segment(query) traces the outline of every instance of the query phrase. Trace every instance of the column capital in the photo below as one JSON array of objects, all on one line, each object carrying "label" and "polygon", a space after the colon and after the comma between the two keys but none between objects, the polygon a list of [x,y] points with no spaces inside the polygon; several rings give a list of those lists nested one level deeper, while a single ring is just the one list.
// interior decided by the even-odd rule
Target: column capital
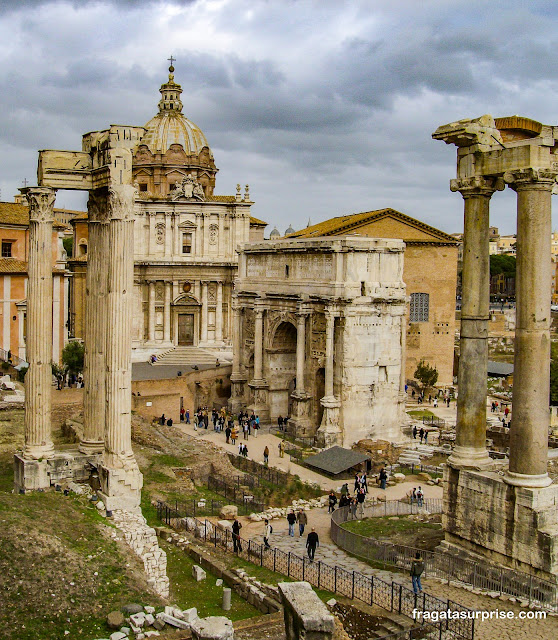
[{"label": "column capital", "polygon": [[474,177],[455,179],[450,180],[450,190],[453,192],[459,191],[464,198],[478,196],[491,197],[495,191],[501,191],[505,189],[505,184],[503,178],[494,178],[479,176]]},{"label": "column capital", "polygon": [[504,181],[514,190],[528,189],[549,190],[553,190],[558,175],[558,171],[545,168],[539,169],[531,167],[524,169],[520,169],[513,171],[509,171],[504,174]]},{"label": "column capital", "polygon": [[100,188],[98,189],[89,190],[89,196],[87,205],[88,215],[88,223],[109,223],[108,192],[108,188]]},{"label": "column capital", "polygon": [[134,216],[135,188],[131,185],[113,185],[108,188],[108,209],[110,218],[115,220],[134,221]]},{"label": "column capital", "polygon": [[48,187],[30,187],[21,190],[26,197],[29,205],[29,213],[30,221],[39,222],[53,222],[54,218],[54,206],[56,190]]}]

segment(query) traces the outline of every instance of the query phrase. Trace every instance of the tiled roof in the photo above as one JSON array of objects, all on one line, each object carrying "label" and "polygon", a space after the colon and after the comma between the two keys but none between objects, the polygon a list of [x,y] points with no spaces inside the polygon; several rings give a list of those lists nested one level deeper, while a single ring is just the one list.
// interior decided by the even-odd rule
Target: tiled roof
[{"label": "tiled roof", "polygon": [[[29,211],[28,206],[16,203],[0,202],[0,225],[3,224],[16,225],[28,227],[29,225]],[[68,226],[62,223],[55,221],[53,227],[56,229],[68,229]],[[55,213],[59,211],[65,213],[82,213],[63,209],[58,209],[54,208]]]},{"label": "tiled roof", "polygon": [[[403,223],[413,227],[418,228],[433,236],[432,242],[440,241],[446,243],[457,244],[455,238],[444,232],[404,214],[389,208],[335,217],[288,235],[287,237],[315,237],[333,235],[338,235],[342,233],[349,233],[353,230],[364,224],[378,220],[384,217],[391,217],[399,220]],[[417,242],[415,239],[410,242]],[[405,241],[405,237],[401,238]]]},{"label": "tiled roof", "polygon": [[233,195],[210,195],[206,197],[206,201],[211,202],[223,202],[232,203],[236,202],[236,197]]},{"label": "tiled roof", "polygon": [[370,456],[360,451],[348,449],[338,446],[334,446],[306,459],[304,464],[319,469],[333,475],[341,473],[367,460],[370,460]]},{"label": "tiled roof", "polygon": [[250,218],[250,222],[252,225],[261,226],[267,226],[268,222],[267,224],[266,222],[251,216]]},{"label": "tiled roof", "polygon": [[0,258],[0,274],[15,274],[19,273],[23,274],[27,273],[27,262],[22,261],[14,258]]}]

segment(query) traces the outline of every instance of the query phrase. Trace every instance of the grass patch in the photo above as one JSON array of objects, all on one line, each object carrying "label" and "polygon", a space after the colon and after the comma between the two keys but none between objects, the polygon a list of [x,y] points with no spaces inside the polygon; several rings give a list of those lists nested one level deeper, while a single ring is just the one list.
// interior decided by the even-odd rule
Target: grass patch
[{"label": "grass patch", "polygon": [[428,409],[421,409],[419,410],[415,410],[407,411],[407,414],[411,417],[417,419],[421,419],[425,417],[437,417],[433,412]]},{"label": "grass patch", "polygon": [[354,520],[343,523],[341,527],[354,533],[367,537],[377,538],[389,536],[398,533],[414,533],[420,529],[428,529],[441,530],[441,523],[422,522],[415,519],[411,520],[404,517],[395,520],[389,517],[366,518],[362,520]]},{"label": "grass patch", "polygon": [[171,585],[171,600],[183,609],[196,607],[200,617],[224,615],[234,621],[261,615],[259,611],[239,596],[236,592],[232,591],[232,604],[230,612],[224,612],[221,607],[223,588],[215,586],[216,576],[207,571],[207,579],[197,583],[192,576],[192,568],[195,563],[188,554],[171,544],[160,541],[161,546],[167,554],[167,572]]}]

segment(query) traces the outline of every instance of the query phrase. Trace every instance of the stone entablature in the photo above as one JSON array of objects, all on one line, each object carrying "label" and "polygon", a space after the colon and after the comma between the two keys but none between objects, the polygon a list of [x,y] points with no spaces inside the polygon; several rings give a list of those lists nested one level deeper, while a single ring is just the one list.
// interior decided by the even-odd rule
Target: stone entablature
[{"label": "stone entablature", "polygon": [[290,416],[289,428],[301,436],[316,436],[322,447],[337,444],[348,446],[362,438],[373,437],[396,441],[401,439],[401,427],[404,423],[401,389],[404,382],[401,366],[405,340],[405,286],[402,280],[404,243],[396,240],[338,237],[315,239],[289,239],[246,244],[240,248],[239,275],[234,284],[233,307],[233,360],[231,408],[236,411],[247,406],[264,420]]}]

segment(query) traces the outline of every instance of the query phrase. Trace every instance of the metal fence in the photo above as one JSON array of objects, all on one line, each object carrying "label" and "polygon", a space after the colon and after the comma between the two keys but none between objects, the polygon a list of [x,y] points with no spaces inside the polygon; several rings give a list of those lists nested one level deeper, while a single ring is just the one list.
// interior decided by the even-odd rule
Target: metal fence
[{"label": "metal fence", "polygon": [[284,486],[291,476],[286,472],[271,467],[267,467],[253,460],[229,452],[228,455],[231,462],[235,467],[260,479],[265,480],[270,483],[279,486]]},{"label": "metal fence", "polygon": [[[431,576],[447,581],[470,585],[476,588],[496,592],[500,595],[512,596],[553,612],[558,612],[558,585],[528,574],[501,567],[486,561],[481,563],[447,554],[421,550],[416,548],[382,542],[347,530],[339,525],[353,517],[348,507],[344,507],[332,512],[330,537],[341,548],[356,556],[371,562],[395,566],[404,571],[409,570],[416,553],[420,553],[425,565],[424,576]],[[400,515],[418,512],[417,506],[390,500],[386,503],[365,508],[364,517],[375,517],[387,515]],[[425,500],[425,509],[432,513],[441,512],[441,500]]]},{"label": "metal fence", "polygon": [[413,619],[413,611],[444,612],[450,609],[459,613],[459,618],[444,620],[430,626],[435,629],[436,635],[425,636],[439,640],[474,640],[474,621],[470,616],[470,610],[453,601],[436,598],[424,592],[416,594],[410,589],[394,582],[387,582],[381,579],[327,564],[319,560],[312,562],[291,552],[287,553],[275,548],[265,548],[264,544],[238,537],[234,541],[232,531],[214,525],[206,520],[202,521],[192,515],[159,501],[157,507],[159,519],[175,529],[193,531],[196,536],[227,551],[235,552],[243,559],[287,576],[295,580],[304,580],[321,589],[359,600],[370,605],[377,605],[388,611],[397,613]]},{"label": "metal fence", "polygon": [[[231,503],[230,501],[206,500],[200,498],[184,501],[175,501],[172,506],[175,511],[198,517],[219,516],[221,511],[222,507]],[[238,504],[239,510],[239,514],[244,515],[248,515],[254,511],[254,506],[250,501]],[[261,502],[257,504],[258,509],[261,504]]]},{"label": "metal fence", "polygon": [[445,420],[434,415],[425,415],[427,416],[423,416],[422,420],[423,424],[428,425],[439,427],[444,427],[446,423],[446,421]]},{"label": "metal fence", "polygon": [[246,514],[254,512],[258,513],[264,511],[266,507],[265,503],[256,499],[253,494],[247,494],[244,487],[229,483],[216,477],[208,476],[208,489],[226,498],[228,501],[240,506]]}]

